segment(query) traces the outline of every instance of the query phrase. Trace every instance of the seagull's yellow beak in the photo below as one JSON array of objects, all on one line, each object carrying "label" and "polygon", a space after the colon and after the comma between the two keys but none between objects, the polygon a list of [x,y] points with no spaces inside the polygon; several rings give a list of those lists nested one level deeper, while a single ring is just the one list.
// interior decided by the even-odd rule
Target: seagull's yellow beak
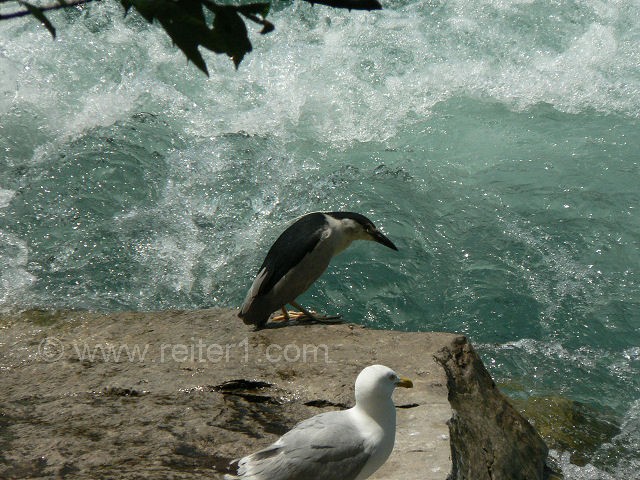
[{"label": "seagull's yellow beak", "polygon": [[401,376],[399,379],[399,381],[396,386],[400,387],[409,388],[413,388],[413,382],[409,379],[405,377]]}]

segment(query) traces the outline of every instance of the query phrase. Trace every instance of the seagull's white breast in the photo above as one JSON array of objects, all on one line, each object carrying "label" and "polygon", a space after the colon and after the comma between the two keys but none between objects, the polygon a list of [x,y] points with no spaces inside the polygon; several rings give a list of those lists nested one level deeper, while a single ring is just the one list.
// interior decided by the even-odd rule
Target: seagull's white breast
[{"label": "seagull's white breast", "polygon": [[354,480],[363,480],[367,478],[380,468],[386,461],[390,455],[393,449],[395,441],[396,419],[395,408],[392,402],[383,400],[386,408],[378,410],[375,414],[376,419],[357,406],[350,410],[354,422],[367,440],[367,447],[371,449],[371,456],[356,479]]}]

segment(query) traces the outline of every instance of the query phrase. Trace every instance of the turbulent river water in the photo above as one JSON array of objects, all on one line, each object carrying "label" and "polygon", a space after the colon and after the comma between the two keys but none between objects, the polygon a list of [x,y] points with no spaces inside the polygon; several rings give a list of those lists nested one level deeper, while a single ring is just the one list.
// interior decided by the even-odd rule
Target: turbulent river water
[{"label": "turbulent river water", "polygon": [[[635,0],[406,0],[386,2],[378,12],[346,12],[300,2],[275,2],[269,17],[277,30],[263,37],[250,25],[254,49],[236,71],[228,58],[205,53],[210,78],[194,68],[160,29],[109,1],[50,15],[59,32],[56,41],[32,18],[0,23],[0,310],[71,308],[105,311],[238,306],[269,245],[294,218],[314,210],[351,210],[366,214],[398,245],[399,253],[361,241],[335,259],[327,272],[300,301],[373,328],[456,331],[470,336],[497,382],[515,399],[563,399],[591,420],[562,426],[571,439],[584,427],[589,438],[600,438],[598,425],[613,425],[612,432],[585,449],[577,441],[553,453],[568,479],[640,479],[640,53],[640,4]],[[578,450],[583,461],[569,461]]]}]

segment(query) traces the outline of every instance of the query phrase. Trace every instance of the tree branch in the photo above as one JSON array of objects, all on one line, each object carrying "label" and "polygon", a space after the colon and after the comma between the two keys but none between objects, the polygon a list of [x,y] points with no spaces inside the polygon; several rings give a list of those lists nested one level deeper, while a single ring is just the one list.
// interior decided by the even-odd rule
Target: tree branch
[{"label": "tree branch", "polygon": [[[206,63],[200,51],[200,46],[215,53],[228,55],[237,69],[245,55],[252,51],[252,46],[245,23],[247,20],[262,26],[261,35],[274,31],[274,25],[266,19],[273,0],[251,0],[254,2],[240,5],[229,4],[228,0],[117,0],[123,7],[126,15],[132,8],[150,23],[158,22],[174,43],[196,67],[208,75]],[[3,9],[8,10],[4,5],[8,3],[14,4],[11,13],[0,14],[0,21],[32,15],[56,38],[56,29],[43,12],[83,5],[100,0],[0,0]],[[378,0],[303,0],[313,4],[322,4],[337,8],[345,8],[351,10],[372,10],[382,8]],[[204,15],[203,6],[214,14],[213,22]],[[224,2],[217,5],[216,1]]]},{"label": "tree branch", "polygon": [[[101,0],[74,0],[72,1],[61,1],[57,4],[40,7],[37,8],[42,12],[43,12],[76,6],[85,4],[91,2]],[[7,14],[0,14],[0,20],[19,18],[25,16],[31,15],[33,13],[27,9],[14,12]],[[0,3],[4,3],[12,0],[0,0]]]}]

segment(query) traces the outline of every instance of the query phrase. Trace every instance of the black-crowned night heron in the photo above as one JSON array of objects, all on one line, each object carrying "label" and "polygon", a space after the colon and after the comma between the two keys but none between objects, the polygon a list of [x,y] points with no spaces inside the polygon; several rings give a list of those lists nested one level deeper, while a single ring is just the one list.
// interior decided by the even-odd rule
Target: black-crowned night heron
[{"label": "black-crowned night heron", "polygon": [[371,365],[362,370],[355,382],[355,406],[346,410],[324,412],[301,422],[271,445],[238,461],[238,476],[225,475],[225,480],[256,480],[260,479],[279,480],[362,480],[368,478],[383,465],[391,453],[395,444],[396,414],[392,393],[396,387],[412,388],[413,384],[409,379],[401,377],[388,367],[381,365]]},{"label": "black-crowned night heron", "polygon": [[397,251],[396,246],[384,235],[379,231],[371,221],[361,214],[350,212],[315,212],[303,216],[284,231],[270,249],[247,295],[238,315],[247,324],[255,325],[258,329],[265,326],[271,314],[281,308],[285,319],[289,319],[289,312],[285,309],[286,304],[292,305],[302,313],[291,313],[297,317],[305,316],[317,321],[336,319],[340,317],[324,317],[313,314],[296,303],[296,298],[307,290],[321,275],[327,268],[332,257],[343,251],[355,240],[367,240],[377,242]]}]

